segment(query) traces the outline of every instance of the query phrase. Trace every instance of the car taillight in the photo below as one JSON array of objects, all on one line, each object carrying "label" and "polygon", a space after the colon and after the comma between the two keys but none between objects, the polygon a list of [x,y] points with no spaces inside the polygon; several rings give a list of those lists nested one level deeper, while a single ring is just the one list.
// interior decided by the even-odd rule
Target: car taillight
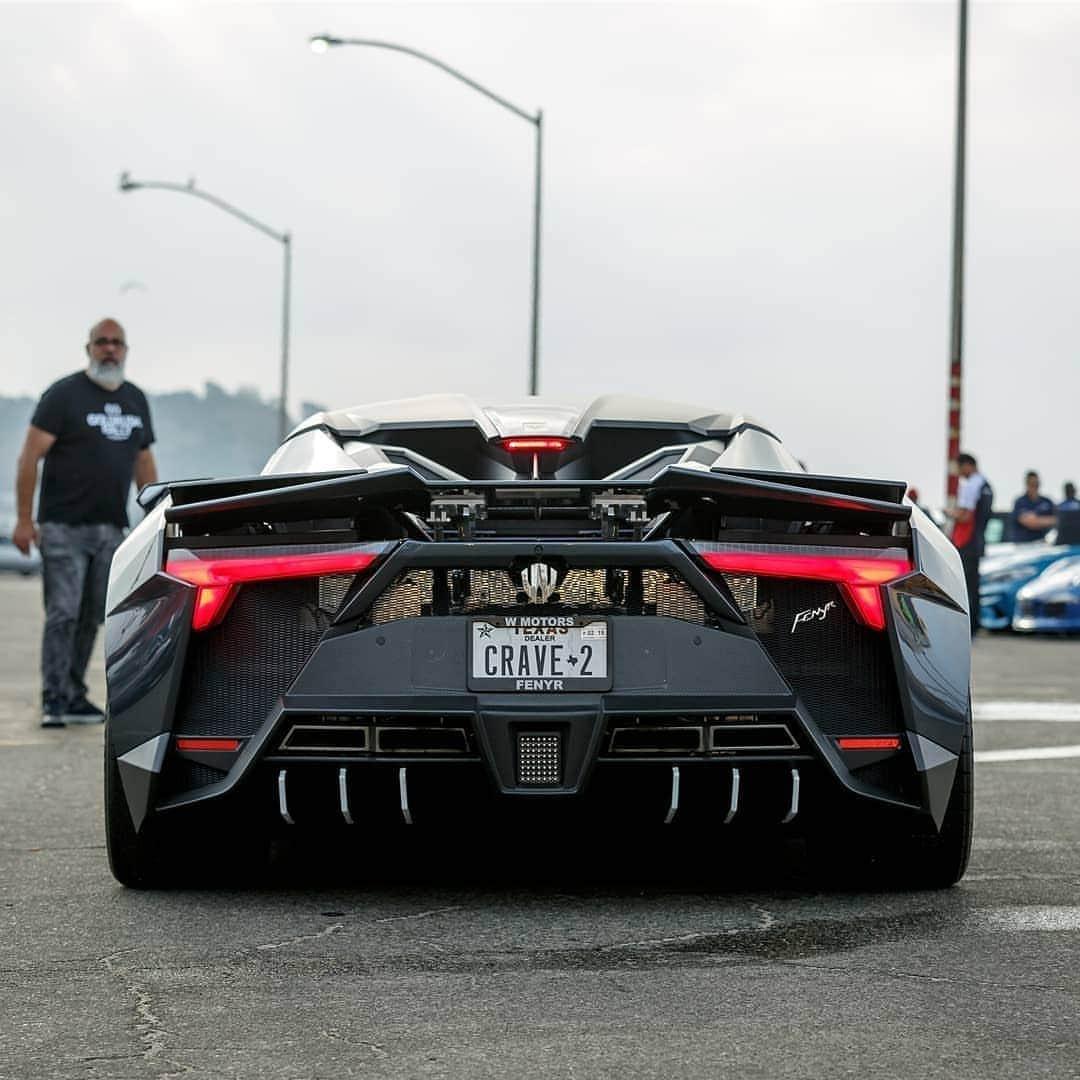
[{"label": "car taillight", "polygon": [[509,437],[498,440],[500,446],[505,450],[512,453],[523,452],[537,453],[554,452],[563,452],[570,444],[572,439],[561,437]]},{"label": "car taillight", "polygon": [[710,550],[698,548],[699,555],[711,569],[728,573],[780,578],[825,581],[837,584],[853,615],[862,623],[879,631],[885,628],[885,615],[881,592],[882,585],[911,573],[913,568],[910,559],[896,554],[895,550],[881,555],[871,552],[852,554],[822,554],[794,552],[789,548],[776,552],[734,549]]},{"label": "car taillight", "polygon": [[901,738],[893,736],[887,737],[841,737],[836,740],[839,749],[847,751],[890,750],[898,750],[901,745]]},{"label": "car taillight", "polygon": [[200,738],[189,738],[181,737],[176,739],[176,746],[179,751],[194,752],[235,752],[241,747],[241,740],[237,738],[220,737]]},{"label": "car taillight", "polygon": [[197,587],[197,592],[192,621],[193,630],[203,630],[218,624],[224,617],[234,597],[237,586],[244,583],[301,578],[331,574],[356,573],[369,567],[378,557],[382,549],[381,544],[378,549],[312,552],[233,556],[216,552],[204,556],[192,551],[168,556],[164,572]]}]

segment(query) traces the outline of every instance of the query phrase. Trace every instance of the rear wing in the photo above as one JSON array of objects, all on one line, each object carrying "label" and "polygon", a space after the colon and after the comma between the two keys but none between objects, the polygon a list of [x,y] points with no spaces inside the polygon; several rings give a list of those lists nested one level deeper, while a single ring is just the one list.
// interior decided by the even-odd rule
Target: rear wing
[{"label": "rear wing", "polygon": [[488,534],[554,534],[560,526],[584,540],[592,529],[610,538],[652,538],[652,522],[691,514],[717,520],[716,528],[769,529],[773,531],[824,531],[892,535],[910,519],[910,507],[902,502],[905,485],[901,482],[800,474],[669,465],[651,479],[636,481],[586,480],[491,480],[460,482],[428,479],[408,465],[337,473],[270,475],[161,484],[153,494],[146,488],[139,500],[151,506],[167,494],[171,500],[164,519],[184,535],[213,534],[256,525],[349,520],[375,511],[410,519],[405,532],[412,535],[426,523],[432,532],[479,539]]}]

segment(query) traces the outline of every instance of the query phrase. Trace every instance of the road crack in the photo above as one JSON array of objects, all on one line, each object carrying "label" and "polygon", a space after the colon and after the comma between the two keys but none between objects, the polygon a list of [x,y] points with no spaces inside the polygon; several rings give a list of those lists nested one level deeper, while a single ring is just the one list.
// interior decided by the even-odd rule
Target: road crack
[{"label": "road crack", "polygon": [[[261,952],[287,948],[292,946],[323,939],[339,933],[352,933],[367,926],[422,920],[461,910],[463,905],[454,905],[408,914],[384,917],[349,926],[339,921],[314,933],[299,935],[284,941],[258,944],[254,947]],[[439,946],[432,944],[434,948],[442,952]]]},{"label": "road crack", "polygon": [[130,995],[134,998],[135,1032],[142,1046],[139,1056],[151,1066],[159,1063],[167,1068],[156,1073],[158,1080],[171,1080],[192,1071],[191,1067],[163,1056],[167,1048],[166,1040],[171,1034],[156,1013],[152,996],[147,988],[131,978],[131,973],[116,967],[115,960],[120,956],[133,952],[133,948],[102,956],[100,961],[110,975],[119,980]]},{"label": "road crack", "polygon": [[257,944],[256,949],[265,951],[285,948],[295,945],[326,938],[345,929],[345,923],[335,923],[315,933],[297,936],[280,942]]}]

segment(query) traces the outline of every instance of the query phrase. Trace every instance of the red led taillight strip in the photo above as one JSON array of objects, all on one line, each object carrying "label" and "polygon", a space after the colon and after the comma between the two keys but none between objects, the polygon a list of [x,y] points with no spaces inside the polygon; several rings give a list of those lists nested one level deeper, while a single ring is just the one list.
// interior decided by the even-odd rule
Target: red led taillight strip
[{"label": "red led taillight strip", "polygon": [[241,740],[234,738],[213,738],[181,737],[176,739],[176,746],[178,750],[192,752],[235,752],[240,748]]},{"label": "red led taillight strip", "polygon": [[895,750],[900,748],[902,740],[898,737],[842,737],[837,739],[837,744],[840,750]]},{"label": "red led taillight strip", "polygon": [[509,452],[562,452],[570,445],[571,439],[562,437],[509,437],[498,440],[499,444],[505,450]]},{"label": "red led taillight strip", "polygon": [[770,577],[824,581],[836,583],[855,617],[861,622],[877,630],[885,629],[885,617],[880,586],[910,573],[913,566],[908,558],[848,555],[808,554],[735,550],[700,551],[702,558],[711,569],[722,572]]},{"label": "red led taillight strip", "polygon": [[237,584],[299,578],[331,574],[359,572],[369,567],[378,557],[379,551],[345,551],[251,556],[215,555],[203,558],[190,553],[185,557],[168,557],[165,569],[167,573],[197,587],[192,623],[193,630],[204,630],[221,622],[233,599]]}]

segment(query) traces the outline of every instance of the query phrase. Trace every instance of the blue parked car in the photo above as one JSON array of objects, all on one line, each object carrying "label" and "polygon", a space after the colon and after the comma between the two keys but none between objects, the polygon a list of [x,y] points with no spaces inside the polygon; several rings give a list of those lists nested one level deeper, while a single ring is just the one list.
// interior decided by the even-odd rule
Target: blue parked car
[{"label": "blue parked car", "polygon": [[1034,632],[1061,632],[1080,631],[1080,554],[1056,561],[1037,577],[1018,590],[1012,622],[1013,630]]},{"label": "blue parked car", "polygon": [[1080,545],[1064,545],[1054,546],[1035,542],[1010,546],[1011,550],[985,557],[980,564],[980,624],[984,629],[1001,630],[1012,627],[1017,596],[1020,590],[1034,580],[1049,567],[1070,556],[1080,556]]}]

